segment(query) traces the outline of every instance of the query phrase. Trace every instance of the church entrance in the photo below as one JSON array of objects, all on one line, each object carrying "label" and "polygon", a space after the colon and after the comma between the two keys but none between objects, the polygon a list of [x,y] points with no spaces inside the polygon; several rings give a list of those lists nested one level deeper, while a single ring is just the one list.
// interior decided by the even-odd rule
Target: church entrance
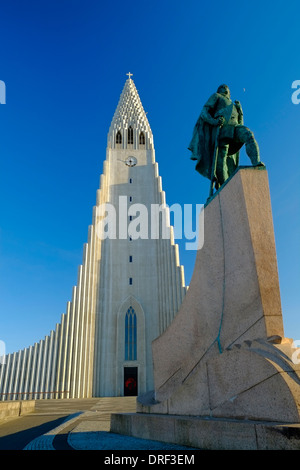
[{"label": "church entrance", "polygon": [[124,396],[137,396],[138,394],[138,368],[136,367],[124,367]]}]

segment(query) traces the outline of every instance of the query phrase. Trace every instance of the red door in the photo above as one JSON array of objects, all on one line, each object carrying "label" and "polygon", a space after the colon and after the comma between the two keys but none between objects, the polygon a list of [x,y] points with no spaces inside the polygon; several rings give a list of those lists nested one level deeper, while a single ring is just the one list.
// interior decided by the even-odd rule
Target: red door
[{"label": "red door", "polygon": [[124,396],[137,396],[138,394],[138,368],[136,367],[124,367]]}]

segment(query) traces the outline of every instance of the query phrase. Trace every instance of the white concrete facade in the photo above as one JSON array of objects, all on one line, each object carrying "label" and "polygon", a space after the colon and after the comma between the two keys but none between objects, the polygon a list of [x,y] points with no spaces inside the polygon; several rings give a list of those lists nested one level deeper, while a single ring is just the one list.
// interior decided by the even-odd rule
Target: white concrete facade
[{"label": "white concrete facade", "polygon": [[[88,233],[88,242],[84,245],[83,262],[78,271],[78,283],[73,289],[73,296],[55,331],[34,346],[7,356],[4,365],[0,366],[0,391],[2,399],[61,398],[78,398],[104,396],[121,396],[127,393],[124,387],[124,374],[130,376],[134,367],[137,381],[137,393],[145,392],[153,387],[152,358],[151,344],[168,326],[178,311],[186,292],[183,269],[179,261],[178,246],[174,243],[173,230],[170,226],[170,239],[162,239],[162,232],[168,225],[168,211],[155,157],[153,137],[148,121],[133,80],[129,78],[126,82],[108,133],[107,151],[93,215],[93,220]],[[151,219],[147,231],[138,224],[143,211],[147,211],[150,217],[153,203],[161,207],[161,225],[158,234],[151,238]],[[104,203],[115,210],[116,220],[115,234],[109,231],[110,224],[101,225],[101,220],[110,212],[101,212]],[[134,239],[126,229],[131,225],[140,238]]]}]

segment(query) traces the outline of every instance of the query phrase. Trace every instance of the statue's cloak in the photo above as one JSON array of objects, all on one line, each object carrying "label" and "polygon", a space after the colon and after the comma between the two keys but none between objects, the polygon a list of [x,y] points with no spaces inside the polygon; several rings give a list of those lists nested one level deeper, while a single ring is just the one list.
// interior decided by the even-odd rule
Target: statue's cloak
[{"label": "statue's cloak", "polygon": [[[203,118],[201,113],[195,125],[192,138],[188,148],[192,153],[191,160],[197,161],[195,169],[203,176],[211,179],[212,166],[217,132],[218,127],[207,123]],[[241,148],[242,144],[229,138],[228,142],[224,141],[224,143],[229,145],[228,152],[228,164],[233,172],[238,167],[239,161],[239,149]],[[223,128],[221,128],[220,137],[219,141],[222,139],[222,134]]]},{"label": "statue's cloak", "polygon": [[192,138],[188,148],[192,153],[191,160],[197,161],[195,169],[201,174],[205,177],[210,179],[211,177],[212,164],[216,137],[217,127],[209,124],[204,121],[201,115],[200,115],[195,125]]}]

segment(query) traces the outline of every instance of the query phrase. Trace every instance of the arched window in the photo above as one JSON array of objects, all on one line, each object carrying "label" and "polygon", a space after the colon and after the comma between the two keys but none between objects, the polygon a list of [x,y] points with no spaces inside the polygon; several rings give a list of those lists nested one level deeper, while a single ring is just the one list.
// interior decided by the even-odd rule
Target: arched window
[{"label": "arched window", "polygon": [[145,143],[145,136],[143,132],[141,132],[139,138],[139,143],[140,145],[144,145]]},{"label": "arched window", "polygon": [[130,126],[129,125],[128,132],[128,144],[133,144],[133,128]]},{"label": "arched window", "polygon": [[122,136],[120,131],[118,131],[116,135],[116,144],[121,144],[122,142]]},{"label": "arched window", "polygon": [[125,360],[130,361],[137,360],[137,321],[136,314],[133,308],[130,306],[126,312],[125,321]]}]

